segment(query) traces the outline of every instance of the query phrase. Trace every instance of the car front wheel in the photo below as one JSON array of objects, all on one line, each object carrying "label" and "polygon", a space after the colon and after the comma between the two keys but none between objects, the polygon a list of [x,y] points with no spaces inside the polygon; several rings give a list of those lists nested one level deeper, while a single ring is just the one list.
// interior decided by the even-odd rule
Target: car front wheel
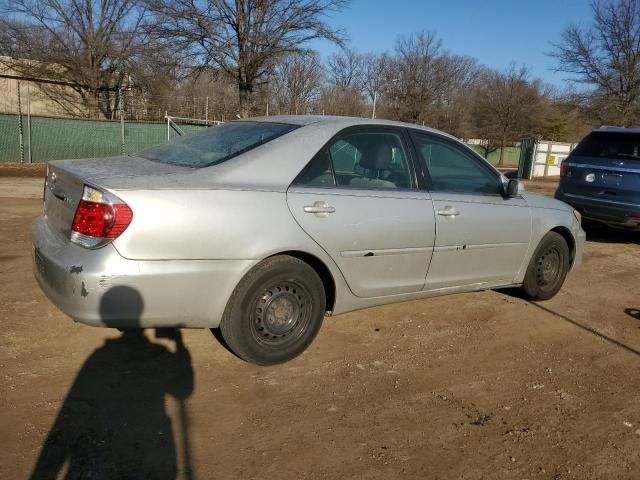
[{"label": "car front wheel", "polygon": [[570,266],[570,253],[566,240],[559,234],[555,232],[548,232],[542,239],[530,261],[523,283],[522,289],[529,300],[546,300],[552,298],[559,291],[563,284]]},{"label": "car front wheel", "polygon": [[325,291],[321,280],[315,271],[306,263],[296,258],[287,256],[275,256],[265,260],[252,269],[239,283],[228,302],[220,327],[220,332],[228,347],[242,359],[260,365],[270,365],[288,361],[303,352],[311,343],[320,329],[325,313]]}]

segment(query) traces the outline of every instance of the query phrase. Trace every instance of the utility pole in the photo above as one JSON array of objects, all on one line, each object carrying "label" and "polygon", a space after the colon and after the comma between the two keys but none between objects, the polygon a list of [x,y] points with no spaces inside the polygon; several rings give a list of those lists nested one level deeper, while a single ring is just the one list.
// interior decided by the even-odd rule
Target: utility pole
[{"label": "utility pole", "polygon": [[17,90],[18,112],[18,123],[19,145],[19,149],[20,163],[24,163],[24,137],[22,117],[21,102],[21,98],[20,81],[17,81]]},{"label": "utility pole", "polygon": [[122,90],[120,90],[119,93],[119,111],[121,127],[121,151],[124,156],[125,153],[125,132],[124,117],[122,97]]},{"label": "utility pole", "polygon": [[376,111],[377,95],[377,91],[378,90],[374,91],[373,105],[372,112],[372,117],[370,118],[375,119],[376,117]]},{"label": "utility pole", "polygon": [[27,123],[28,145],[28,162],[33,164],[32,155],[32,146],[31,135],[32,131],[31,126],[30,103],[30,85],[27,88]]}]

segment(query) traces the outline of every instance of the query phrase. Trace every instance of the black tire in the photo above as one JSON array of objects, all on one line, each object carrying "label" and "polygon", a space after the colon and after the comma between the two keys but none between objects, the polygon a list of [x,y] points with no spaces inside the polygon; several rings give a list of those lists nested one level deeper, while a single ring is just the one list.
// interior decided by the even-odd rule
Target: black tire
[{"label": "black tire", "polygon": [[530,261],[523,283],[522,289],[527,298],[531,300],[547,300],[555,296],[562,286],[570,266],[570,252],[566,240],[559,234],[555,232],[548,232],[542,239]]},{"label": "black tire", "polygon": [[220,326],[220,332],[230,350],[245,361],[260,365],[271,365],[288,361],[303,352],[311,343],[320,329],[325,313],[326,301],[323,283],[315,271],[305,262],[289,256],[276,256],[265,260],[253,268],[237,285],[226,307]]}]

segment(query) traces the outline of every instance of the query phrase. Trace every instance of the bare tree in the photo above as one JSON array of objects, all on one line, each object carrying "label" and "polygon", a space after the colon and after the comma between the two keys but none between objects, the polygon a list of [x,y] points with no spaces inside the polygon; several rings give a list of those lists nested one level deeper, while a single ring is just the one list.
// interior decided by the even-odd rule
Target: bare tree
[{"label": "bare tree", "polygon": [[163,89],[157,88],[151,95],[145,95],[150,111],[159,111],[163,117],[166,110],[172,116],[214,120],[227,120],[235,117],[238,110],[237,90],[235,79],[220,71],[214,69],[210,69],[182,79]]},{"label": "bare tree", "polygon": [[637,122],[640,116],[640,0],[597,0],[592,2],[593,24],[587,28],[572,24],[563,31],[561,43],[554,45],[555,50],[551,55],[557,59],[556,70],[573,75],[573,80],[592,88],[589,105],[591,113],[602,122],[626,125]]},{"label": "bare tree", "polygon": [[361,87],[364,73],[364,60],[363,56],[350,49],[346,48],[340,52],[332,55],[329,59],[327,63],[328,80],[334,86],[340,89],[358,89]]},{"label": "bare tree", "polygon": [[480,78],[481,69],[475,59],[467,56],[448,55],[441,60],[441,67],[445,74],[442,79],[446,87],[439,90],[432,105],[431,122],[432,126],[452,134],[459,138],[469,138],[471,127],[471,117],[473,101],[472,93]]},{"label": "bare tree", "polygon": [[198,66],[216,66],[235,78],[238,86],[240,114],[244,117],[249,116],[252,97],[255,88],[265,82],[278,59],[287,54],[300,52],[309,41],[322,38],[341,44],[343,40],[343,34],[328,23],[327,15],[333,11],[340,11],[349,1],[347,0],[148,0],[147,4],[154,13],[157,22],[156,31],[159,36],[183,52],[192,64]]},{"label": "bare tree", "polygon": [[371,54],[363,55],[362,81],[363,89],[372,101],[376,92],[380,92],[382,89],[386,79],[390,61],[389,55],[386,53],[377,55]]},{"label": "bare tree", "polygon": [[538,116],[539,122],[536,133],[548,140],[566,142],[576,142],[587,134],[595,125],[590,125],[585,117],[582,109],[578,107],[579,103],[574,91],[566,85],[561,88],[555,85],[547,84],[542,84],[541,91],[542,96],[539,108],[540,112]]},{"label": "bare tree", "polygon": [[[4,14],[0,21],[0,55],[5,56],[1,61],[5,66],[24,78],[36,80],[46,80],[42,88],[55,100],[64,105],[64,94],[71,89],[80,97],[82,105],[77,114],[99,110],[106,118],[111,118],[121,102],[120,90],[131,86],[131,71],[145,39],[140,36],[144,13],[137,0],[0,0],[0,11]],[[66,108],[75,107],[67,102]]]},{"label": "bare tree", "polygon": [[542,99],[540,81],[530,81],[528,71],[525,67],[517,68],[513,64],[507,71],[503,72],[488,70],[483,74],[478,87],[474,93],[475,100],[473,115],[476,136],[485,140],[485,156],[501,147],[499,164],[503,165],[504,155],[504,147],[536,132],[539,127],[540,120],[539,116]]},{"label": "bare tree", "polygon": [[380,111],[379,104],[384,94],[385,83],[388,78],[388,71],[390,64],[390,59],[387,53],[377,55],[373,54],[363,55],[363,61],[362,84],[363,91],[369,98],[372,103],[372,116],[376,116],[376,109]]},{"label": "bare tree", "polygon": [[322,89],[318,110],[329,115],[337,115],[361,117],[368,116],[367,107],[363,100],[360,90],[355,87],[344,89],[336,87],[332,85],[327,85]]},{"label": "bare tree", "polygon": [[364,56],[348,48],[344,48],[338,53],[332,55],[329,59],[325,68],[327,84],[321,94],[322,111],[334,115],[363,116],[365,110],[362,96],[363,92]]},{"label": "bare tree", "polygon": [[275,68],[270,82],[272,95],[279,113],[296,114],[308,113],[321,94],[323,78],[321,63],[317,52],[312,51],[298,54],[292,54],[283,58]]},{"label": "bare tree", "polygon": [[407,37],[400,37],[396,45],[396,54],[391,60],[387,69],[386,94],[389,104],[390,114],[400,119],[416,123],[427,122],[433,125],[437,119],[437,111],[449,98],[454,87],[459,84],[461,78],[466,78],[476,63],[466,57],[454,57],[442,49],[442,44],[433,32],[420,32]]},{"label": "bare tree", "polygon": [[434,32],[421,32],[407,37],[399,37],[396,46],[396,54],[387,73],[389,77],[388,86],[388,94],[391,98],[394,106],[394,115],[401,119],[416,122],[425,121],[425,109],[432,103],[436,92],[441,86],[441,82],[437,75],[437,64],[442,55],[441,42],[436,36]]}]

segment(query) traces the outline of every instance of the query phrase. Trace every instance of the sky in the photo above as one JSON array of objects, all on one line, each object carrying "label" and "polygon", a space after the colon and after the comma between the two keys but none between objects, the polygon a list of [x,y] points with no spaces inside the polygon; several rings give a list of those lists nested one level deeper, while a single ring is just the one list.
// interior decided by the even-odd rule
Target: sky
[{"label": "sky", "polygon": [[[348,46],[361,53],[373,53],[392,52],[395,42],[399,35],[406,35],[423,30],[434,31],[443,42],[443,48],[454,54],[473,56],[486,66],[501,70],[508,68],[511,62],[529,67],[532,76],[561,87],[568,75],[551,71],[556,61],[545,54],[553,50],[552,44],[560,41],[562,30],[569,24],[588,26],[591,22],[590,0],[440,0],[352,0],[350,7],[338,14],[333,14],[331,20],[334,25],[345,30],[350,40]],[[325,58],[338,50],[336,46],[319,40],[312,45]]]}]

